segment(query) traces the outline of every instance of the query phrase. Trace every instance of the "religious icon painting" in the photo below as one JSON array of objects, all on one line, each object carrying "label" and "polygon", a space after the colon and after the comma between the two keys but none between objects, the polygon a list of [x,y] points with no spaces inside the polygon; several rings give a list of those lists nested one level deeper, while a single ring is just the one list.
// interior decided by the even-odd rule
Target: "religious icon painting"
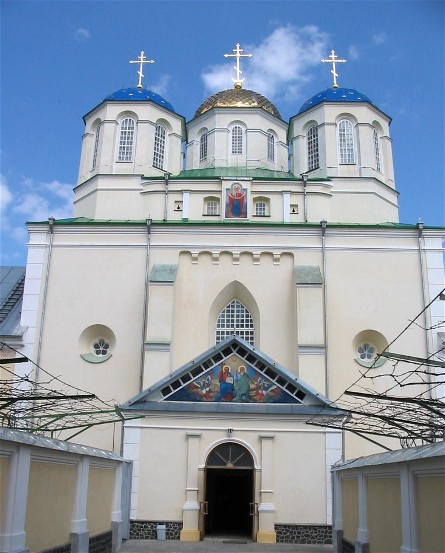
[{"label": "religious icon painting", "polygon": [[243,188],[239,182],[234,182],[231,186],[225,190],[225,218],[232,219],[246,219],[247,217],[248,192],[246,188]]},{"label": "religious icon painting", "polygon": [[227,359],[172,395],[168,400],[173,401],[216,402],[251,403],[296,403],[295,399],[288,394],[274,382],[270,381],[242,359],[237,356],[232,356],[231,360]]}]

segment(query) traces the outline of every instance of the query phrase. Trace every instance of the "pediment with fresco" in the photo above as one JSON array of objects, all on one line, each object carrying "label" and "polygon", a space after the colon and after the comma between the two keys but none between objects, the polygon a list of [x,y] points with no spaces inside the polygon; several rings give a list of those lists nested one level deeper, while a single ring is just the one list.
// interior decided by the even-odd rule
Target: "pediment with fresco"
[{"label": "pediment with fresco", "polygon": [[235,406],[241,404],[291,404],[305,406],[332,407],[331,403],[323,396],[272,360],[238,337],[234,336],[218,344],[185,365],[164,379],[130,400],[121,407],[125,409],[148,409],[151,403],[176,403],[231,404]]}]

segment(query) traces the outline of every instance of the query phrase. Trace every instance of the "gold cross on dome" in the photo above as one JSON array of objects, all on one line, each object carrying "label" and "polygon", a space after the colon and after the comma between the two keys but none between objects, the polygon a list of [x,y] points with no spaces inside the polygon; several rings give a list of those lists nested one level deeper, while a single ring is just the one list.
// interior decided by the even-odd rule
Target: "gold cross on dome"
[{"label": "gold cross on dome", "polygon": [[331,63],[332,64],[332,68],[331,72],[333,75],[333,88],[338,88],[338,83],[337,85],[336,77],[338,77],[338,75],[335,70],[335,64],[338,63],[344,63],[348,60],[342,59],[338,59],[336,54],[334,50],[332,50],[329,59],[322,59],[321,62]]},{"label": "gold cross on dome", "polygon": [[236,66],[234,66],[237,75],[236,79],[232,78],[235,88],[242,88],[242,84],[246,78],[240,78],[242,72],[240,68],[240,58],[243,57],[249,57],[249,58],[253,56],[253,54],[243,54],[243,49],[240,48],[240,44],[238,42],[233,50],[234,54],[224,54],[224,57],[228,58],[231,57],[236,57]]},{"label": "gold cross on dome", "polygon": [[149,60],[145,58],[144,51],[141,51],[141,54],[139,55],[138,60],[130,60],[129,63],[132,64],[136,63],[140,64],[139,71],[138,69],[139,81],[137,87],[138,88],[143,88],[142,83],[142,78],[144,77],[143,72],[143,64],[148,63],[152,64],[155,60]]}]

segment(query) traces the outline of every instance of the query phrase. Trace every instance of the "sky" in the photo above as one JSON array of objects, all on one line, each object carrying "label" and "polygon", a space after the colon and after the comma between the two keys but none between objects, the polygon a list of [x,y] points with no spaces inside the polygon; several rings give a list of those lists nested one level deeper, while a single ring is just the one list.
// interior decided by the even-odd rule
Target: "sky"
[{"label": "sky", "polygon": [[1,0],[1,153],[0,212],[1,220],[0,265],[26,265],[28,235],[25,222],[72,217],[73,188],[76,183],[84,127],[82,117],[114,91],[138,85],[137,65],[128,63],[143,52],[156,63],[144,67],[144,86],[162,95],[188,121],[202,102],[214,92],[232,87],[233,61],[223,58],[238,44],[254,57],[242,63],[245,89],[253,89],[269,98],[287,121],[307,99],[333,85],[329,65],[320,62],[333,50],[348,62],[337,66],[339,86],[355,89],[368,96],[378,108],[392,117],[391,134],[401,223],[416,224],[420,218],[428,226],[444,226],[444,1],[383,1],[282,0],[82,1],[71,0],[45,1]]}]

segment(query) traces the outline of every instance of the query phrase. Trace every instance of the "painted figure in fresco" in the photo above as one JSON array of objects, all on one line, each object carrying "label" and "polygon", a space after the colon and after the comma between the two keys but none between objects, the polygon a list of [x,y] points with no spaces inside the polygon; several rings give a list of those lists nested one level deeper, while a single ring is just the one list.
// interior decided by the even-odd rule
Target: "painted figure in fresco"
[{"label": "painted figure in fresco", "polygon": [[266,398],[267,394],[277,389],[277,386],[260,377],[258,378],[257,387],[257,394],[255,398],[258,402],[263,402]]},{"label": "painted figure in fresco", "polygon": [[210,389],[212,380],[210,374],[208,374],[204,379],[195,382],[195,386],[199,389],[200,393],[201,396],[203,400],[207,400],[212,399],[212,394],[210,393]]},{"label": "painted figure in fresco", "polygon": [[245,217],[245,210],[246,192],[239,183],[234,183],[230,189],[227,193],[228,213],[227,215],[231,217]]},{"label": "painted figure in fresco", "polygon": [[224,365],[219,373],[218,378],[220,385],[220,401],[232,401],[234,393],[234,380],[233,376],[231,372],[230,366]]},{"label": "painted figure in fresco", "polygon": [[249,376],[247,374],[245,365],[241,365],[238,369],[236,378],[235,383],[235,394],[234,401],[245,401],[249,402],[250,380]]}]

